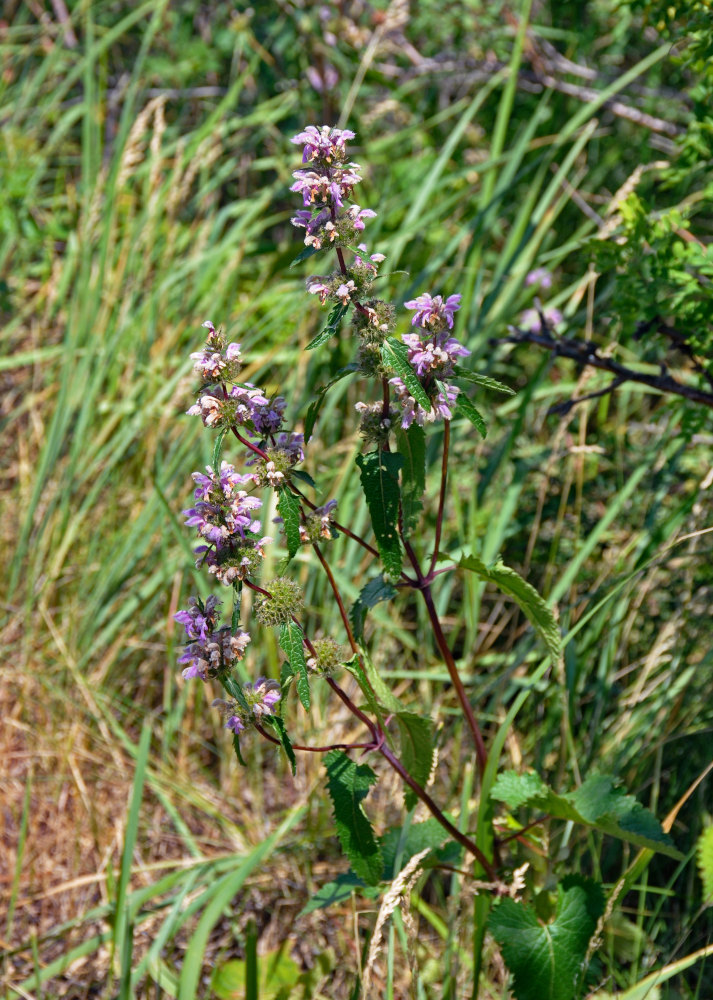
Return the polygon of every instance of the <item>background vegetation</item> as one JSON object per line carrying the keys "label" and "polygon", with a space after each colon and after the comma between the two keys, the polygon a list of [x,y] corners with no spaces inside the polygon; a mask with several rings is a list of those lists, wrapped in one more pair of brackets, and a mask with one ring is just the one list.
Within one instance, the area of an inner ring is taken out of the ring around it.
{"label": "background vegetation", "polygon": [[[288,264],[298,250],[289,185],[296,154],[288,139],[306,123],[348,124],[357,134],[355,158],[366,166],[359,202],[379,212],[368,232],[374,248],[387,254],[390,292],[398,303],[423,291],[464,294],[456,334],[472,349],[477,367],[520,390],[512,401],[482,397],[491,432],[482,444],[463,426],[454,437],[464,473],[452,479],[444,547],[471,546],[487,561],[500,553],[558,607],[566,648],[565,670],[527,686],[537,650],[515,606],[471,580],[443,583],[437,598],[484,728],[495,728],[523,693],[503,754],[502,767],[537,768],[565,790],[596,769],[612,771],[670,827],[686,861],[657,858],[641,870],[609,922],[593,980],[614,995],[664,966],[676,972],[644,995],[668,999],[713,996],[712,960],[671,965],[713,941],[713,921],[695,868],[694,843],[710,819],[713,727],[710,498],[713,481],[710,409],[632,382],[561,412],[549,408],[604,388],[610,376],[503,339],[536,295],[523,278],[537,264],[555,275],[543,303],[565,314],[559,332],[597,345],[637,371],[656,374],[663,363],[688,385],[705,387],[711,352],[711,32],[707,2],[396,2],[223,4],[176,0],[9,3],[0,22],[0,260],[2,473],[2,759],[0,975],[4,997],[238,996],[212,977],[229,961],[281,948],[289,995],[349,997],[376,914],[364,898],[297,916],[340,865],[319,761],[301,760],[297,778],[261,743],[245,744],[248,771],[239,771],[207,689],[180,680],[173,615],[196,585],[180,512],[190,492],[189,473],[210,461],[208,438],[184,414],[192,398],[189,353],[201,344],[200,323],[209,317],[243,345],[252,382],[285,395],[296,413],[350,356],[349,344],[312,356],[302,350],[324,320]],[[466,824],[477,807],[472,758],[426,622],[414,603],[373,613],[379,667],[443,721],[436,788]],[[464,996],[469,973],[461,939],[472,898],[458,876],[440,873],[414,892],[418,997]],[[631,860],[620,845],[553,824],[526,847],[513,840],[512,864],[527,860],[543,917],[561,864],[615,884]],[[353,459],[361,444],[341,431],[352,424],[356,390],[336,388],[323,412],[307,465],[325,499],[334,495],[365,529]],[[411,973],[397,919],[375,969],[376,995],[403,996]],[[294,732],[350,738],[350,721],[325,694],[308,717],[294,705]],[[313,621],[339,637],[337,620],[305,553],[299,567]],[[332,556],[346,594],[356,597],[369,565],[340,540]],[[388,827],[394,787],[385,773],[369,809],[378,829]],[[269,641],[252,651],[250,674],[278,675],[280,652]],[[492,946],[482,995],[505,998],[508,978]],[[685,334],[694,354],[682,353],[669,330]]]}

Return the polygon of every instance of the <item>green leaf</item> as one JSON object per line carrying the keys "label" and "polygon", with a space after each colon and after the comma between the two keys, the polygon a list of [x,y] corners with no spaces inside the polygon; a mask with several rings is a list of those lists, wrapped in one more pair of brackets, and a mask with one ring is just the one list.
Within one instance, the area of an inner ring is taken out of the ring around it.
{"label": "green leaf", "polygon": [[706,828],[698,839],[696,847],[697,864],[703,885],[703,905],[713,905],[713,825]]}
{"label": "green leaf", "polygon": [[242,757],[238,735],[236,734],[233,738],[233,745],[234,749],[237,759],[241,766],[246,767],[246,763]]}
{"label": "green leaf", "polygon": [[408,347],[394,338],[387,338],[382,345],[382,361],[400,376],[411,395],[424,410],[431,411],[431,402],[416,373],[408,358]]}
{"label": "green leaf", "polygon": [[[336,376],[318,390],[317,398],[309,404],[304,423],[304,437],[305,443],[308,443],[312,435],[317,418],[326,398],[326,394],[330,388],[342,379],[358,370],[358,364],[354,362],[339,370]],[[296,475],[293,470],[292,475]]]}
{"label": "green leaf", "polygon": [[262,718],[262,722],[276,730],[282,747],[290,763],[293,776],[296,774],[296,759],[291,741],[288,735],[282,718],[278,716],[273,716],[265,714]]}
{"label": "green leaf", "polygon": [[576,875],[565,877],[558,887],[558,900],[554,922],[543,926],[532,908],[508,898],[502,899],[494,908],[488,922],[489,929],[500,945],[505,962],[514,978],[513,990],[517,1000],[573,1000],[578,993],[583,971],[582,966],[588,944],[604,911],[605,901],[603,891],[598,884]]}
{"label": "green leaf", "polygon": [[305,260],[309,259],[319,253],[321,249],[316,248],[312,246],[306,246],[293,260],[288,267],[293,268]]}
{"label": "green leaf", "polygon": [[631,796],[616,788],[610,775],[591,774],[576,791],[559,796],[535,773],[519,774],[511,770],[498,776],[491,793],[491,797],[504,803],[512,810],[525,806],[542,811],[552,817],[570,821],[593,828],[642,848],[658,851],[674,858],[683,858],[654,816]]}
{"label": "green leaf", "polygon": [[368,898],[376,898],[382,891],[378,886],[368,886],[350,869],[348,872],[341,874],[332,882],[325,884],[313,895],[297,916],[297,919],[316,910],[326,908],[336,903],[343,903],[349,900],[354,890],[358,891],[359,895]]}
{"label": "green leaf", "polygon": [[[431,720],[412,712],[401,711],[395,715],[400,735],[401,759],[404,766],[420,786],[425,787],[429,777],[433,759],[433,726]],[[410,810],[415,807],[419,799],[414,791],[405,785],[404,791],[406,808]]]}
{"label": "green leaf", "polygon": [[[411,823],[405,833],[402,827],[390,828],[380,840],[384,862],[383,880],[390,881],[399,873],[396,869],[397,857],[399,857],[399,870],[403,869],[414,855],[427,848],[435,850],[447,842],[446,849],[450,850],[450,845],[455,843],[449,839],[450,835],[436,819],[432,817],[420,823]],[[435,859],[445,852],[438,852],[438,855],[425,856],[422,863],[425,867],[429,866],[429,858]],[[456,844],[457,851],[462,852],[462,847]]]}
{"label": "green leaf", "polygon": [[280,628],[280,636],[279,643],[286,655],[291,665],[292,672],[296,677],[296,683],[298,695],[305,710],[309,710],[311,703],[308,672],[304,654],[303,631],[295,622],[290,621],[282,624]]}
{"label": "green leaf", "polygon": [[296,479],[303,482],[311,487],[311,488],[316,489],[316,484],[311,475],[303,470],[294,468],[290,470],[290,476],[292,479]]}
{"label": "green leaf", "polygon": [[342,847],[355,873],[369,885],[375,885],[380,881],[383,870],[383,861],[380,847],[375,839],[371,825],[364,812],[361,803],[377,779],[373,771],[365,764],[356,765],[343,751],[330,751],[325,757],[328,779],[328,790],[333,804],[336,829]]}
{"label": "green leaf", "polygon": [[300,500],[287,486],[279,486],[277,508],[283,521],[285,536],[287,542],[289,558],[294,556],[301,544],[299,531],[300,517]]}
{"label": "green leaf", "polygon": [[[263,1000],[283,1000],[292,994],[293,988],[298,984],[302,969],[288,954],[289,942],[285,940],[279,948],[259,956],[258,996]],[[211,990],[218,1000],[244,1000],[246,993],[246,961],[233,959],[215,968],[211,977]]]}
{"label": "green leaf", "polygon": [[401,499],[404,533],[407,537],[417,526],[422,508],[422,499],[426,486],[426,467],[425,432],[418,424],[414,423],[405,431],[398,427],[396,434],[398,452],[403,458],[403,465],[401,471]]}
{"label": "green leaf", "polygon": [[359,468],[362,488],[366,499],[377,544],[387,577],[397,579],[401,573],[402,553],[397,527],[400,496],[398,476],[403,460],[401,456],[383,451],[376,451],[365,455],[358,455],[356,461]]}
{"label": "green leaf", "polygon": [[337,332],[342,319],[348,310],[348,304],[337,303],[334,307],[329,315],[327,324],[323,331],[319,334],[307,345],[306,350],[313,350],[330,340]]}
{"label": "green leaf", "polygon": [[562,658],[562,645],[559,627],[552,611],[537,591],[515,571],[499,560],[489,567],[475,555],[469,554],[460,559],[459,566],[474,573],[485,581],[494,583],[500,590],[514,599],[541,637],[554,664]]}
{"label": "green leaf", "polygon": [[487,434],[487,426],[481,414],[474,405],[465,393],[461,391],[458,395],[455,404],[457,413],[467,418],[475,427],[484,439]]}
{"label": "green leaf", "polygon": [[224,427],[219,432],[217,436],[213,452],[212,467],[217,473],[220,468],[221,454],[223,441],[228,429]]}
{"label": "green leaf", "polygon": [[516,391],[504,384],[492,378],[471,371],[456,364],[453,370],[453,376],[460,379],[467,381],[492,390],[504,393],[511,396],[515,395]]}
{"label": "green leaf", "polygon": [[392,583],[385,581],[383,575],[380,574],[368,581],[361,591],[349,614],[350,621],[355,639],[360,643],[363,639],[363,630],[367,612],[379,603],[393,599],[399,593]]}

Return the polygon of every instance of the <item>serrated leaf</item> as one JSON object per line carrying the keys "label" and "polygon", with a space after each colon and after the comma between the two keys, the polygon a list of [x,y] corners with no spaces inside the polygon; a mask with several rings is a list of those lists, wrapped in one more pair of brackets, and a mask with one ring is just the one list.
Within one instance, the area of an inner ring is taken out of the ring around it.
{"label": "serrated leaf", "polygon": [[558,663],[562,656],[562,645],[559,627],[552,611],[538,592],[514,570],[507,566],[500,560],[489,567],[475,555],[464,555],[459,562],[460,567],[475,573],[483,580],[494,583],[500,590],[513,598],[532,624],[543,641],[554,663]]}
{"label": "serrated leaf", "polygon": [[713,905],[713,826],[708,826],[698,838],[696,849],[697,863],[703,886],[703,899],[704,905]]}
{"label": "serrated leaf", "polygon": [[321,249],[316,248],[313,246],[307,246],[296,256],[288,267],[293,268],[305,260],[309,259],[319,253]]}
{"label": "serrated leaf", "polygon": [[559,795],[549,788],[539,776],[532,773],[518,774],[512,770],[498,776],[491,792],[491,797],[505,803],[511,811],[524,805],[539,810],[552,817],[570,821],[593,828],[627,842],[677,858],[683,857],[654,816],[631,796],[614,786],[614,779],[608,775],[591,774],[575,792]]}
{"label": "serrated leaf", "polygon": [[401,378],[410,394],[423,409],[430,411],[432,407],[431,402],[408,358],[408,349],[406,345],[394,338],[387,338],[382,345],[382,361]]}
{"label": "serrated leaf", "polygon": [[327,324],[323,331],[319,334],[307,345],[306,350],[313,350],[330,340],[337,332],[342,319],[348,309],[348,304],[337,303],[332,310],[328,318]]}
{"label": "serrated leaf", "polygon": [[583,972],[582,966],[589,942],[596,929],[597,921],[604,911],[605,901],[603,891],[598,884],[573,874],[564,879],[558,887],[558,900],[554,922],[546,925],[540,924],[534,909],[505,897],[494,907],[488,922],[489,929],[500,946],[506,965],[514,977],[513,990],[517,1000],[573,1000],[578,992]]}
{"label": "serrated leaf", "polygon": [[296,759],[291,741],[288,735],[282,718],[278,716],[264,715],[261,721],[276,730],[282,747],[290,763],[293,776],[296,774]]}
{"label": "serrated leaf", "polygon": [[282,624],[281,623],[279,644],[285,653],[290,663],[292,672],[295,676],[298,695],[305,710],[309,710],[311,702],[308,672],[304,652],[303,633],[301,627],[294,622],[290,621]]}
{"label": "serrated leaf", "polygon": [[487,426],[482,416],[467,395],[461,391],[458,395],[455,402],[456,413],[466,417],[475,427],[483,439],[487,436]]}
{"label": "serrated leaf", "polygon": [[[406,769],[420,786],[425,787],[429,777],[433,759],[433,726],[431,720],[412,712],[401,711],[395,715],[400,735],[401,759]],[[407,786],[404,787],[406,809],[413,809],[419,800],[415,792]]]}
{"label": "serrated leaf", "polygon": [[422,499],[426,486],[426,465],[425,432],[418,424],[414,423],[405,431],[399,427],[396,432],[397,448],[403,459],[403,465],[401,471],[401,501],[404,533],[407,537],[417,525],[423,507]]}
{"label": "serrated leaf", "polygon": [[381,721],[384,711],[393,713],[404,711],[404,707],[387,686],[374,666],[366,650],[362,648],[359,656],[355,656],[344,665],[353,675],[357,681],[371,709]]}
{"label": "serrated leaf", "polygon": [[453,370],[454,377],[459,378],[486,388],[496,391],[504,393],[511,396],[516,395],[516,391],[504,384],[490,377],[478,374],[460,366],[456,365]]}
{"label": "serrated leaf", "polygon": [[380,881],[383,870],[383,861],[380,847],[375,838],[371,825],[364,812],[361,803],[377,779],[373,771],[365,764],[356,765],[344,752],[335,750],[328,753],[325,758],[328,780],[328,790],[333,804],[336,829],[342,847],[355,873],[369,885],[375,885]]}
{"label": "serrated leaf", "polygon": [[299,528],[300,522],[300,500],[287,486],[280,486],[278,492],[277,509],[283,521],[285,535],[290,559],[294,556],[301,544]]}
{"label": "serrated leaf", "polygon": [[364,625],[368,610],[374,607],[379,603],[393,599],[397,595],[398,591],[391,583],[384,580],[383,575],[380,574],[367,582],[361,591],[349,614],[350,621],[355,639],[359,642],[362,642]]}
{"label": "serrated leaf", "polygon": [[402,456],[383,451],[377,451],[357,456],[356,462],[360,470],[360,478],[377,544],[387,577],[397,579],[401,573],[402,553],[397,527],[400,496],[398,476],[403,461]]}

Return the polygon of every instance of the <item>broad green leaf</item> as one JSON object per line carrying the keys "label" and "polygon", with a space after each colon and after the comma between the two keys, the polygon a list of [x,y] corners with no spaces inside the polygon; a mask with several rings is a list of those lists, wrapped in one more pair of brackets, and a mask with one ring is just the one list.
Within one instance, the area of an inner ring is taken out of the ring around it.
{"label": "broad green leaf", "polygon": [[[380,840],[384,863],[383,879],[388,881],[392,880],[398,873],[395,866],[398,858],[400,871],[406,866],[411,857],[427,848],[435,850],[446,842],[451,843],[449,834],[435,818],[431,817],[423,822],[410,824],[405,834],[401,827],[390,828]],[[423,859],[423,865],[428,867],[430,855]],[[455,846],[462,852],[460,845]]]}
{"label": "broad green leaf", "polygon": [[475,555],[465,555],[460,559],[459,566],[474,573],[484,580],[495,584],[500,590],[514,599],[541,637],[554,663],[558,663],[562,656],[562,645],[559,627],[552,611],[537,591],[515,571],[499,560],[489,567]]}
{"label": "broad green leaf", "polygon": [[590,775],[576,791],[559,796],[535,773],[518,774],[511,770],[498,776],[491,793],[492,798],[505,803],[511,811],[524,805],[541,811],[552,817],[570,821],[600,830],[605,833],[644,848],[661,852],[675,858],[683,857],[654,816],[631,796],[614,787],[614,780],[610,775]]}
{"label": "broad green leaf", "polygon": [[319,334],[307,345],[306,350],[313,350],[330,340],[337,332],[342,319],[348,310],[348,304],[337,303],[329,314],[327,324],[323,331]]}
{"label": "broad green leaf", "polygon": [[605,902],[603,891],[598,884],[576,875],[565,877],[558,887],[558,899],[555,918],[551,924],[542,925],[533,909],[509,898],[502,899],[494,908],[488,922],[489,929],[500,946],[506,965],[514,977],[513,990],[516,1000],[573,1000],[578,994],[583,971],[582,966],[589,941],[604,910]]}
{"label": "broad green leaf", "polygon": [[382,345],[382,359],[385,365],[394,370],[404,383],[411,395],[422,408],[431,411],[431,402],[408,358],[408,349],[406,345],[394,338],[387,338]]}
{"label": "broad green leaf", "polygon": [[[411,712],[401,711],[395,715],[400,735],[401,760],[406,769],[420,786],[425,787],[429,777],[433,759],[433,725],[430,719]],[[419,799],[413,790],[405,785],[404,790],[406,808],[410,810],[415,807]]]}
{"label": "broad green leaf", "polygon": [[[258,986],[260,1000],[277,1000],[291,995],[292,988],[298,983],[301,973],[301,969],[288,953],[289,944],[286,940],[278,949],[259,955],[258,964],[259,973]],[[246,961],[235,959],[227,962],[215,968],[211,978],[211,988],[217,1000],[243,1000],[246,995]]]}
{"label": "broad green leaf", "polygon": [[288,548],[289,559],[293,557],[300,546],[300,535],[299,531],[300,515],[300,500],[287,486],[280,486],[278,492],[277,509],[283,521],[285,536]]}
{"label": "broad green leaf", "polygon": [[426,488],[425,435],[423,428],[414,422],[406,431],[398,427],[396,434],[398,453],[403,457],[403,465],[401,471],[401,499],[404,534],[408,537],[417,526],[423,505],[422,498]]}
{"label": "broad green leaf", "polygon": [[475,427],[484,439],[487,434],[487,426],[482,416],[466,394],[461,391],[457,397],[455,405],[457,413],[467,418]]}
{"label": "broad green leaf", "polygon": [[385,570],[385,575],[393,580],[398,578],[401,572],[402,560],[402,552],[397,527],[400,497],[398,476],[403,460],[400,455],[382,451],[376,451],[363,455],[359,455],[356,460],[359,468],[362,488],[366,500],[377,545]]}
{"label": "broad green leaf", "polygon": [[471,371],[456,364],[453,370],[454,377],[473,383],[485,388],[504,393],[511,396],[516,394],[516,391],[504,384],[492,378]]}
{"label": "broad green leaf", "polygon": [[292,771],[293,777],[296,773],[296,759],[291,741],[288,735],[282,718],[278,716],[264,715],[261,721],[276,730],[282,747],[289,761]]}
{"label": "broad green leaf", "polygon": [[292,672],[295,676],[298,695],[305,710],[309,710],[311,703],[308,672],[305,659],[302,628],[294,622],[290,621],[282,624],[280,628],[280,636],[279,643],[290,663]]}
{"label": "broad green leaf", "polygon": [[357,891],[359,895],[368,898],[376,898],[382,891],[378,886],[368,886],[351,870],[338,876],[335,881],[325,884],[316,892],[299,913],[297,918],[319,909],[323,909],[336,903],[343,903],[349,900],[353,892]]}
{"label": "broad green leaf", "polygon": [[380,847],[375,839],[371,825],[364,812],[361,804],[377,777],[367,765],[354,763],[344,752],[335,750],[328,753],[325,758],[328,780],[328,790],[333,804],[336,829],[342,847],[355,873],[369,885],[375,885],[380,881],[383,870],[383,861]]}
{"label": "broad green leaf", "polygon": [[697,840],[696,853],[698,868],[703,885],[703,905],[713,905],[713,825],[706,828]]}
{"label": "broad green leaf", "polygon": [[380,574],[367,582],[360,592],[359,596],[350,611],[349,617],[354,636],[358,642],[362,642],[364,625],[368,610],[372,608],[381,602],[391,600],[397,595],[398,591],[391,583],[384,580],[383,575]]}

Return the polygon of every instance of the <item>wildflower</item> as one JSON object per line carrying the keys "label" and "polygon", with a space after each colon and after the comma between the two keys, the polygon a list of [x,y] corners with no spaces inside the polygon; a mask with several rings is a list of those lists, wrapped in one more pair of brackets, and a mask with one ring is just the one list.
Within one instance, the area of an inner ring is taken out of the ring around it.
{"label": "wildflower", "polygon": [[337,504],[337,500],[330,500],[324,505],[310,512],[306,518],[306,523],[299,526],[300,540],[305,544],[318,541],[320,539],[330,540],[334,537],[332,525]]}
{"label": "wildflower", "polygon": [[307,288],[308,292],[312,294],[318,294],[320,299],[321,304],[324,304],[327,298],[331,293],[331,289],[329,285],[325,284],[324,280],[318,277],[313,277],[308,279]]}
{"label": "wildflower", "polygon": [[199,398],[195,404],[186,411],[187,415],[200,415],[204,425],[208,427],[214,427],[223,422],[223,401],[214,395],[207,393]]}
{"label": "wildflower", "polygon": [[369,218],[375,218],[377,213],[369,209],[361,209],[359,205],[355,204],[345,211],[345,215],[352,223],[354,229],[359,231],[364,230],[365,226],[364,219]]}
{"label": "wildflower", "polygon": [[216,619],[216,613],[221,604],[215,596],[211,595],[207,599],[204,605],[198,597],[189,598],[187,610],[181,610],[173,616],[175,620],[184,625],[187,637],[191,640],[205,641],[208,634],[215,629]]}
{"label": "wildflower", "polygon": [[542,318],[544,317],[546,328],[554,328],[563,321],[563,314],[556,308],[550,307],[543,310],[532,308],[526,310],[521,313],[518,321],[518,325],[521,329],[535,333],[541,333],[543,328]]}
{"label": "wildflower", "polygon": [[243,658],[246,646],[250,641],[250,635],[240,629],[233,635],[229,626],[217,627],[219,602],[212,594],[204,603],[198,597],[190,597],[187,610],[179,611],[173,618],[184,626],[186,634],[189,640],[178,662],[189,664],[182,673],[185,679],[196,677],[205,680],[210,676],[215,676],[229,669],[237,661]]}
{"label": "wildflower", "polygon": [[267,583],[266,588],[269,592],[269,596],[255,607],[255,614],[261,624],[268,626],[281,624],[287,622],[302,609],[304,601],[302,591],[298,583],[286,577],[279,577]]}
{"label": "wildflower", "polygon": [[356,287],[354,281],[350,279],[345,283],[340,284],[335,292],[335,296],[345,305],[349,303],[351,298],[352,293],[356,291]]}
{"label": "wildflower", "polygon": [[536,286],[546,290],[550,288],[553,280],[550,272],[545,267],[539,267],[529,272],[525,278],[525,284],[527,287]]}
{"label": "wildflower", "polygon": [[405,307],[416,311],[412,321],[412,325],[419,325],[437,331],[444,329],[446,325],[452,330],[454,324],[453,315],[460,307],[461,294],[450,295],[445,303],[440,295],[433,297],[426,292],[414,299],[405,303]]}
{"label": "wildflower", "polygon": [[398,376],[389,380],[395,391],[396,397],[401,407],[401,425],[403,429],[408,429],[414,422],[421,426],[435,422],[438,418],[452,420],[454,407],[459,391],[458,387],[448,384],[444,384],[442,389],[431,399],[431,410],[425,410],[413,399],[404,383]]}
{"label": "wildflower", "polygon": [[336,641],[330,637],[314,640],[313,645],[314,653],[306,659],[306,666],[312,672],[328,676],[340,665],[343,659],[343,650]]}
{"label": "wildflower", "polygon": [[471,352],[456,339],[448,336],[444,331],[424,341],[418,333],[408,334],[403,335],[402,339],[409,348],[409,360],[418,375],[422,377],[434,371],[443,375],[451,374],[457,358],[468,356]]}
{"label": "wildflower", "polygon": [[212,704],[220,710],[226,719],[225,727],[232,730],[236,735],[253,725],[260,722],[263,716],[274,714],[274,709],[281,697],[280,685],[275,681],[259,676],[254,683],[247,683],[242,686],[242,692],[247,706],[247,711],[234,700],[226,701],[222,699],[215,699]]}
{"label": "wildflower", "polygon": [[319,128],[315,126],[308,126],[300,133],[291,139],[292,144],[304,145],[303,156],[303,163],[321,159],[329,163],[345,156],[346,142],[356,137],[354,132],[346,129],[342,130],[325,125]]}

